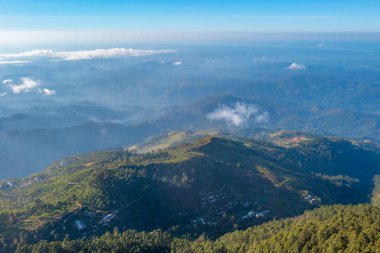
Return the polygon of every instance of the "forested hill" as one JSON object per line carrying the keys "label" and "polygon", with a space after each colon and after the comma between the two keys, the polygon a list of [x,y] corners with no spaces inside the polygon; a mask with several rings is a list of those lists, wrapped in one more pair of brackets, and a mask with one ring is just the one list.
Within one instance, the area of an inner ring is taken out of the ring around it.
{"label": "forested hill", "polygon": [[132,253],[168,252],[185,253],[237,253],[241,252],[248,253],[268,252],[283,253],[300,252],[309,253],[362,252],[375,253],[380,251],[380,208],[369,205],[346,206],[336,205],[322,207],[313,211],[307,211],[302,215],[295,218],[268,222],[262,225],[250,228],[243,231],[236,231],[225,235],[216,240],[210,240],[202,235],[195,240],[190,240],[172,237],[167,233],[159,231],[147,232],[126,231],[121,233],[116,229],[111,233],[107,233],[102,236],[88,240],[83,240],[56,242],[49,243],[44,241],[34,245],[30,245],[23,243],[18,243],[16,252],[51,252],[74,253],[78,252],[93,253],[115,252]]}
{"label": "forested hill", "polygon": [[0,248],[8,249],[19,242],[34,244],[41,240],[58,241],[98,237],[116,227],[121,231],[132,229],[138,231],[151,231],[159,229],[173,236],[186,236],[196,238],[203,234],[213,239],[229,232],[265,223],[270,220],[296,216],[310,209],[314,209],[327,204],[353,204],[368,202],[373,188],[372,180],[375,175],[380,173],[380,156],[376,151],[364,149],[346,140],[316,137],[306,137],[278,139],[278,144],[226,137],[214,136],[205,136],[199,139],[143,154],[121,148],[70,157],[56,162],[44,171],[21,180],[7,180],[0,183]]}
{"label": "forested hill", "polygon": [[[260,226],[250,228],[246,230],[227,234],[215,241],[211,241],[207,240],[195,242],[186,246],[181,246],[177,252],[283,252],[332,252],[379,252],[380,248],[380,208],[368,205],[359,205],[357,206],[326,206],[292,219],[270,222]],[[191,250],[186,250],[187,246]]]}

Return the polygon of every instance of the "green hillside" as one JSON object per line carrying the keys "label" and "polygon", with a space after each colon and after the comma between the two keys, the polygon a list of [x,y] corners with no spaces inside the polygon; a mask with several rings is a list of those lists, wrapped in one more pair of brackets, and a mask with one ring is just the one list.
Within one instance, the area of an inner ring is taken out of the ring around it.
{"label": "green hillside", "polygon": [[329,253],[342,252],[380,252],[380,208],[368,205],[346,206],[336,205],[322,207],[312,211],[308,211],[300,216],[277,221],[271,221],[259,226],[249,228],[245,230],[228,233],[215,240],[211,240],[202,235],[195,240],[174,237],[167,233],[161,231],[141,232],[130,230],[122,232],[115,228],[112,233],[107,232],[102,236],[90,239],[72,240],[66,239],[62,242],[53,242],[41,241],[33,245],[23,241],[11,244],[8,249],[26,253],[33,252],[51,252],[74,253],[78,252],[95,253],[111,252],[136,253],[164,252],[189,253],[235,253],[242,252],[246,253],[269,252],[303,252],[307,253],[312,252],[318,253],[323,252]]}
{"label": "green hillside", "polygon": [[0,246],[5,247],[14,244],[14,240],[27,242],[33,244],[41,240],[58,241],[100,236],[116,227],[121,231],[132,229],[138,231],[151,231],[159,229],[174,236],[185,236],[189,238],[196,238],[203,234],[213,238],[234,230],[243,229],[275,219],[292,217],[325,204],[354,204],[368,201],[373,187],[372,179],[380,171],[380,157],[377,152],[361,148],[345,140],[314,137],[294,145],[286,146],[248,140],[239,140],[228,137],[207,136],[197,140],[160,149],[142,154],[126,149],[115,149],[70,157],[56,162],[42,172],[21,180],[11,180],[0,182]]}
{"label": "green hillside", "polygon": [[357,206],[331,206],[323,207],[311,212],[307,212],[301,216],[295,218],[271,222],[242,231],[238,231],[227,234],[215,241],[204,240],[192,243],[185,243],[175,250],[175,252],[253,252],[343,252],[380,252],[380,209],[369,205],[359,205]]}

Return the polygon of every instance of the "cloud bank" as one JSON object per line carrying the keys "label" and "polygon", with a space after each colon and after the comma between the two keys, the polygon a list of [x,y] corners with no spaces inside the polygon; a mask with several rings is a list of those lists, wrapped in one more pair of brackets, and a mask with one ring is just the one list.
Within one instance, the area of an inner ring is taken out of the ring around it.
{"label": "cloud bank", "polygon": [[17,60],[13,61],[0,61],[0,65],[13,64],[21,64],[30,62],[28,61],[20,61]]}
{"label": "cloud bank", "polygon": [[15,59],[45,58],[49,58],[63,60],[78,60],[91,59],[102,58],[125,57],[135,57],[153,55],[157,54],[172,53],[176,51],[170,50],[144,50],[128,48],[112,48],[110,49],[98,49],[92,50],[70,51],[65,51],[43,50],[37,50],[27,51],[19,53],[7,54],[0,54],[0,59],[6,60]]}
{"label": "cloud bank", "polygon": [[302,70],[306,68],[306,66],[301,64],[293,63],[287,68],[290,70]]}
{"label": "cloud bank", "polygon": [[250,120],[256,123],[263,123],[269,121],[269,116],[268,112],[261,112],[257,106],[249,104],[237,102],[234,106],[229,106],[223,105],[218,107],[214,112],[207,114],[207,118],[212,121],[222,121],[226,123],[228,127],[243,127],[247,125]]}

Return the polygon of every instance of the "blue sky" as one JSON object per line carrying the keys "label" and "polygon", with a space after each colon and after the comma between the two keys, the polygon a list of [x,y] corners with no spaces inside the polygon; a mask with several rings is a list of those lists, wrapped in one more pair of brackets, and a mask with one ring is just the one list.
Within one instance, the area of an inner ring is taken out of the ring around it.
{"label": "blue sky", "polygon": [[[232,33],[240,34],[253,33],[375,33],[380,32],[380,1],[376,0],[248,0],[227,1],[197,0],[190,1],[148,0],[123,1],[111,0],[68,0],[62,1],[32,0],[0,0],[0,42],[10,42],[30,38],[34,41],[58,39],[63,40],[71,36],[87,37],[87,40],[101,40],[105,37],[116,39],[138,37],[152,40],[166,38],[172,36],[178,39],[190,34],[195,34],[199,37],[212,34],[223,34],[227,36]],[[108,36],[103,35],[108,32]],[[41,38],[31,38],[37,36]]]}

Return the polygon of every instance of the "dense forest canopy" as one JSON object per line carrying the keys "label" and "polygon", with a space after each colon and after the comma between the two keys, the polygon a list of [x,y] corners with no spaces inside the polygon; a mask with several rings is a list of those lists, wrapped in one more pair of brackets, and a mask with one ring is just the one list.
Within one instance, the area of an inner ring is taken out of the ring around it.
{"label": "dense forest canopy", "polygon": [[307,211],[303,215],[282,220],[268,222],[262,225],[239,231],[229,233],[215,240],[211,240],[204,236],[200,236],[195,240],[174,237],[162,231],[140,232],[130,230],[121,232],[116,227],[113,231],[92,239],[64,240],[60,242],[52,242],[42,241],[32,245],[27,243],[27,238],[21,238],[8,243],[1,240],[0,246],[3,252],[31,252],[90,253],[94,252],[101,253],[105,252],[126,253],[170,252],[181,253],[228,253],[247,252],[251,253],[262,252],[302,252],[307,253],[312,252],[316,253],[323,252],[329,253],[342,252],[380,252],[380,208],[369,205],[361,205],[351,206],[335,205],[322,207],[313,211]]}

